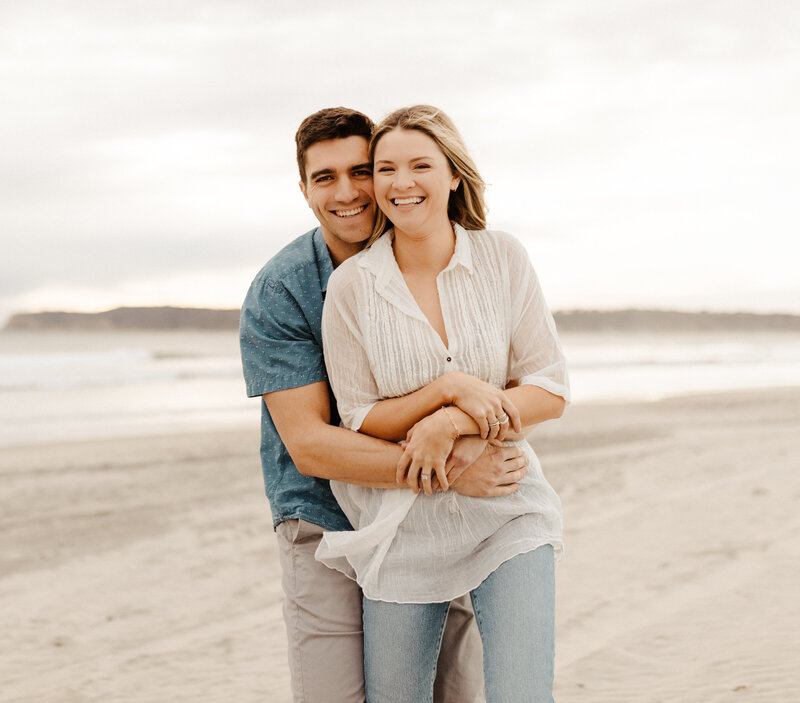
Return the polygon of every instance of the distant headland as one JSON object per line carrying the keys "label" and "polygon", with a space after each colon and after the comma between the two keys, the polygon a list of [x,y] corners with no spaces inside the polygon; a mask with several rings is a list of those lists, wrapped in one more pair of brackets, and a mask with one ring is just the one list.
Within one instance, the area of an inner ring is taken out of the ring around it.
{"label": "distant headland", "polygon": [[6,331],[58,330],[62,331],[73,330],[77,331],[108,330],[214,330],[237,329],[240,311],[236,309],[216,309],[173,307],[164,307],[122,307],[95,313],[52,311],[29,313],[18,313],[11,316],[5,327]]}
{"label": "distant headland", "polygon": [[[800,332],[800,315],[784,314],[763,314],[744,312],[690,312],[644,309],[626,309],[622,310],[566,310],[553,313],[561,332],[585,333],[614,332],[662,332],[755,331]],[[102,312],[90,313],[56,311],[14,314],[3,329],[7,331],[37,331],[172,330],[234,330],[238,327],[239,309],[220,309],[169,307],[122,307]]]}
{"label": "distant headland", "polygon": [[568,310],[555,312],[554,317],[560,332],[676,332],[751,331],[800,332],[800,315],[772,313],[768,314],[745,312],[692,312],[648,309],[624,309],[620,310]]}

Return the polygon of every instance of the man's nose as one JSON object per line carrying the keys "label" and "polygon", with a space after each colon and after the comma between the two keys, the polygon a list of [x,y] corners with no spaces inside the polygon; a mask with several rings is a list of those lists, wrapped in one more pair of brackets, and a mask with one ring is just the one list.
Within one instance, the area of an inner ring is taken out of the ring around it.
{"label": "man's nose", "polygon": [[348,177],[342,177],[337,181],[336,197],[339,202],[349,202],[356,199],[358,196],[358,190],[352,180]]}

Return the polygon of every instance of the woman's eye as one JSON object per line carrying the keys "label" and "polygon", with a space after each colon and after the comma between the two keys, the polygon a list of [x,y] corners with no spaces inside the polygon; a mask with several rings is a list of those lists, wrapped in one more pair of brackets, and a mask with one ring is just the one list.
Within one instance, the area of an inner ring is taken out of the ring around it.
{"label": "woman's eye", "polygon": [[379,173],[385,174],[393,172],[393,169],[392,169],[388,167],[383,167],[378,170]]}

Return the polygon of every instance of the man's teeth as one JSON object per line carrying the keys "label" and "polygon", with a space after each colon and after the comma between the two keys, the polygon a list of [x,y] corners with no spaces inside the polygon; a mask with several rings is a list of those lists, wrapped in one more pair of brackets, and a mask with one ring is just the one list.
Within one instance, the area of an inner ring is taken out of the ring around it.
{"label": "man's teeth", "polygon": [[362,212],[366,207],[365,205],[351,210],[341,210],[335,211],[336,215],[340,217],[348,217],[356,215]]}
{"label": "man's teeth", "polygon": [[409,197],[407,198],[399,198],[393,199],[393,202],[396,206],[413,204],[417,204],[423,201],[423,197]]}

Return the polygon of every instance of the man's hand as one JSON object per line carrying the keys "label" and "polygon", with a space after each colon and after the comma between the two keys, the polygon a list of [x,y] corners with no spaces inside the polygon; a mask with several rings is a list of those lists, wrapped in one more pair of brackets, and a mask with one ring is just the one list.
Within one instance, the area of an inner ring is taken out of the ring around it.
{"label": "man's hand", "polygon": [[456,440],[451,453],[447,461],[445,468],[449,483],[451,483],[458,480],[461,475],[482,455],[489,441],[474,435],[462,437]]}
{"label": "man's hand", "polygon": [[463,495],[475,497],[495,497],[513,494],[519,487],[519,482],[527,473],[527,458],[521,446],[497,446],[487,443],[484,451],[474,462],[461,471],[459,478],[450,481],[450,488]]}

